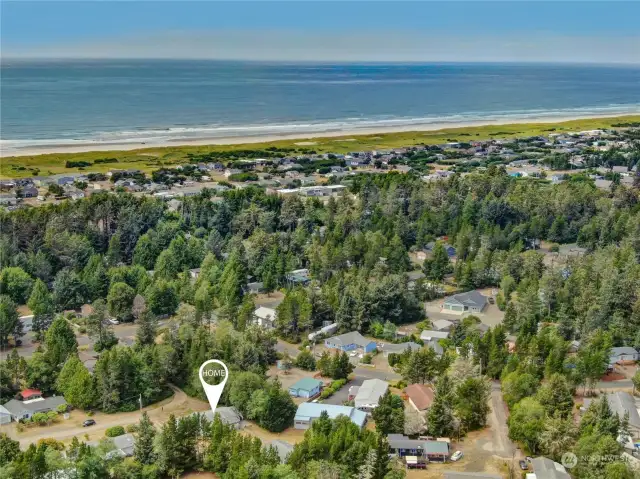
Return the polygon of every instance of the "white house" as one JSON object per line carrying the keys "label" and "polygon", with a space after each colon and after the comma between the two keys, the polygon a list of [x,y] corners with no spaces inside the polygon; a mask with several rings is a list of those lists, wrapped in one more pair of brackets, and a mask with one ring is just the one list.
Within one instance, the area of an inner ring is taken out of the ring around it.
{"label": "white house", "polygon": [[260,306],[254,312],[254,318],[255,324],[265,328],[273,328],[277,315],[276,310],[268,307]]}
{"label": "white house", "polygon": [[363,382],[354,398],[354,406],[358,409],[365,412],[370,412],[377,407],[381,398],[388,390],[389,386],[387,382],[377,379],[371,379],[363,381]]}

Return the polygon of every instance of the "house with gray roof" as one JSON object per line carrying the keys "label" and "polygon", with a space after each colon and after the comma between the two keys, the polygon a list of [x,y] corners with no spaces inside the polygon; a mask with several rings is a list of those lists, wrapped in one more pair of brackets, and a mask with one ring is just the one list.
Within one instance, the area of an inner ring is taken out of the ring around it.
{"label": "house with gray roof", "polygon": [[388,358],[389,354],[401,354],[408,350],[414,351],[418,350],[422,348],[422,346],[414,342],[404,342],[402,343],[387,343],[383,344],[381,348],[384,356]]}
{"label": "house with gray roof", "polygon": [[527,479],[571,479],[564,466],[549,459],[544,457],[538,457],[533,459],[532,458],[533,473],[527,474]]}
{"label": "house with gray roof", "polygon": [[445,462],[449,457],[449,443],[442,441],[425,440],[417,439],[411,439],[401,434],[388,434],[388,440],[390,453],[400,457],[409,456],[426,457],[429,461],[438,462]]}
{"label": "house with gray roof", "polygon": [[[119,436],[106,439],[114,447],[106,453],[105,457],[109,459],[117,457],[132,457],[134,453],[135,437],[131,434],[124,434]],[[103,441],[91,441],[86,443],[89,447],[98,447]]]}
{"label": "house with gray roof", "polygon": [[457,294],[446,298],[443,304],[443,310],[461,314],[466,312],[477,313],[481,313],[486,306],[488,301],[487,297],[475,290],[469,292]]}
{"label": "house with gray roof", "polygon": [[377,347],[376,342],[365,338],[357,331],[353,331],[340,335],[325,339],[325,347],[332,349],[338,349],[345,352],[361,349],[366,353],[374,351]]}
{"label": "house with gray roof", "polygon": [[387,382],[379,379],[370,379],[363,381],[363,382],[354,398],[354,406],[359,410],[370,413],[372,411],[377,407],[381,398],[388,390],[389,386]]}
{"label": "house with gray roof", "polygon": [[236,429],[241,429],[243,425],[242,423],[243,417],[235,407],[216,407],[215,413],[211,410],[207,410],[201,413],[193,413],[203,416],[210,422],[212,422],[216,414],[220,416],[220,420],[226,425],[232,426]]}
{"label": "house with gray roof", "polygon": [[[617,414],[620,419],[624,418],[625,414],[628,414],[629,420],[629,430],[634,438],[640,438],[640,414],[638,410],[638,406],[634,397],[627,392],[623,391],[609,393],[604,395],[608,402],[610,408],[613,413]],[[587,409],[592,401],[593,400],[588,398],[584,400],[583,409]]]}
{"label": "house with gray roof", "polygon": [[310,402],[306,402],[299,405],[294,420],[294,427],[297,429],[306,429],[310,428],[312,421],[320,417],[323,412],[327,412],[329,419],[334,419],[342,415],[347,417],[360,428],[364,427],[367,419],[367,414],[353,407]]}
{"label": "house with gray roof", "polygon": [[439,342],[441,339],[445,339],[449,337],[449,332],[444,331],[422,330],[420,338],[424,343],[425,347],[429,347],[435,350],[438,355],[442,355],[444,351],[442,347]]}
{"label": "house with gray roof", "polygon": [[26,401],[20,401],[13,399],[4,404],[3,407],[11,416],[14,421],[27,420],[37,413],[45,413],[50,411],[54,411],[61,405],[67,405],[67,404],[63,396],[52,396],[54,397],[33,399]]}
{"label": "house with gray roof", "polygon": [[7,424],[11,422],[12,420],[12,416],[10,412],[3,406],[0,405],[0,425]]}
{"label": "house with gray roof", "polygon": [[609,361],[610,368],[617,363],[624,361],[640,361],[640,354],[635,348],[631,347],[613,347],[610,352]]}

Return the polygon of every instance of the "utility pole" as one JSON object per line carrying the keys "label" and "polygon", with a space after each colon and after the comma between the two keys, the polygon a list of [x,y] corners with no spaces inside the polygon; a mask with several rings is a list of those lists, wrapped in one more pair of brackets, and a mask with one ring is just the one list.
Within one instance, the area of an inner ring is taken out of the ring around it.
{"label": "utility pole", "polygon": [[142,395],[140,394],[139,396],[139,400],[140,410],[142,410],[143,406],[142,399]]}

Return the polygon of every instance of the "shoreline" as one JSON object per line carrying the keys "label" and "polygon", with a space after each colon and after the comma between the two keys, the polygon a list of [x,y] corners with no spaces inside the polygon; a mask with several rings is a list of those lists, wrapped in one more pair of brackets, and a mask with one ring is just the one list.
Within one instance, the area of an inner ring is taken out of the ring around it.
{"label": "shoreline", "polygon": [[195,146],[215,146],[265,143],[283,141],[300,140],[299,146],[313,146],[316,140],[334,138],[343,141],[356,141],[352,137],[360,137],[370,135],[385,135],[397,133],[426,132],[436,132],[444,130],[462,130],[466,128],[534,124],[552,124],[578,120],[616,119],[635,116],[639,113],[633,114],[612,115],[611,113],[576,115],[552,117],[547,116],[537,117],[473,120],[468,121],[421,123],[391,126],[368,127],[345,129],[330,129],[312,132],[268,133],[250,135],[202,137],[194,138],[171,138],[145,142],[132,140],[124,141],[93,142],[81,140],[80,144],[75,143],[32,145],[6,148],[0,141],[0,158],[35,156],[54,154],[70,154],[108,151],[112,152],[164,148],[175,148]]}

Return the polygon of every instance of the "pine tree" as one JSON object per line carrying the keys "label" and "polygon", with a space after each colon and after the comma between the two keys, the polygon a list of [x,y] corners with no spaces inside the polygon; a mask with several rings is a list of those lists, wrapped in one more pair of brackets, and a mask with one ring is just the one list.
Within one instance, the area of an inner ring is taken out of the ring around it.
{"label": "pine tree", "polygon": [[404,431],[404,405],[402,401],[398,396],[394,395],[387,391],[380,399],[378,406],[372,411],[372,416],[376,424],[377,433],[386,435],[391,434],[402,434]]}
{"label": "pine tree", "polygon": [[454,424],[454,417],[450,406],[453,399],[453,394],[451,382],[447,375],[441,376],[436,384],[434,400],[428,411],[427,418],[427,427],[430,434],[440,437],[450,435],[453,430]]}
{"label": "pine tree", "polygon": [[28,305],[33,315],[32,328],[36,335],[36,339],[41,340],[45,331],[49,328],[53,320],[54,306],[52,298],[45,283],[38,278],[35,283],[28,301]]}
{"label": "pine tree", "polygon": [[353,370],[354,366],[350,361],[348,355],[344,351],[341,353],[336,352],[335,356],[333,357],[332,378],[336,380],[341,379],[347,379]]}
{"label": "pine tree", "polygon": [[56,370],[61,367],[70,355],[77,353],[78,344],[74,333],[67,321],[61,315],[53,321],[46,334],[45,341],[46,347],[45,358],[48,364]]}
{"label": "pine tree", "polygon": [[102,257],[96,254],[91,256],[82,273],[82,279],[86,285],[88,296],[91,300],[105,297],[108,294],[109,280],[105,266]]}
{"label": "pine tree", "polygon": [[390,467],[389,462],[389,447],[387,439],[384,435],[378,435],[376,446],[376,453],[375,470],[373,475],[374,479],[381,479],[385,477],[389,471]]}
{"label": "pine tree", "polygon": [[136,333],[136,339],[137,343],[143,346],[147,345],[151,345],[155,343],[155,339],[157,335],[157,320],[155,316],[152,312],[145,310],[140,316],[138,320],[138,327]]}
{"label": "pine tree", "polygon": [[375,479],[375,470],[377,459],[377,454],[375,449],[370,449],[363,464],[358,469],[357,479]]}
{"label": "pine tree", "polygon": [[123,260],[122,256],[121,245],[121,234],[118,232],[112,236],[109,242],[108,250],[106,256],[107,263],[111,266],[116,266]]}
{"label": "pine tree", "polygon": [[179,475],[180,471],[178,461],[178,456],[176,448],[178,437],[178,425],[175,417],[172,413],[167,421],[162,427],[158,441],[158,464],[161,470],[171,477],[175,477]]}
{"label": "pine tree", "polygon": [[87,409],[95,403],[96,399],[96,392],[94,382],[91,374],[85,366],[76,355],[72,355],[66,361],[57,379],[57,390],[63,393],[66,400],[71,406],[81,409]]}
{"label": "pine tree", "polygon": [[136,440],[134,446],[134,456],[136,460],[142,464],[153,464],[156,458],[154,450],[154,439],[156,434],[156,430],[148,416],[147,412],[144,412],[138,424],[138,430],[136,434]]}

